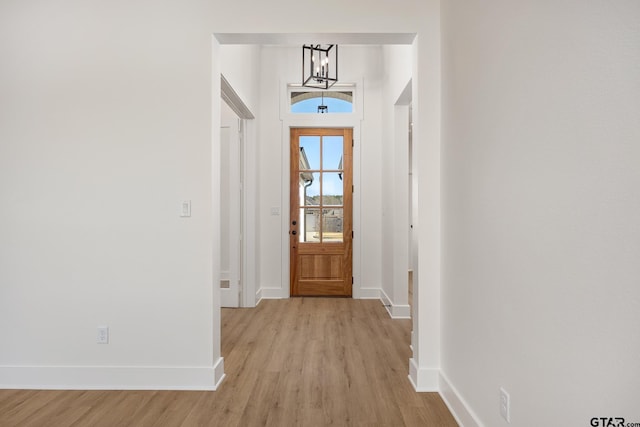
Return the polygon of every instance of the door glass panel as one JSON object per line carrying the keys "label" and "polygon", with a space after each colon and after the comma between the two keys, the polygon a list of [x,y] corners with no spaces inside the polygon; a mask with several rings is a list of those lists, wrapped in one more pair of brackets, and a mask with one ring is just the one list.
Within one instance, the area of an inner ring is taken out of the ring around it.
{"label": "door glass panel", "polygon": [[323,198],[322,203],[324,206],[343,205],[343,188],[342,173],[330,172],[325,172],[323,175],[322,188]]}
{"label": "door glass panel", "polygon": [[300,150],[300,164],[299,166],[300,170],[320,170],[320,136],[300,136],[299,140]]}
{"label": "door glass panel", "polygon": [[301,208],[300,211],[301,224],[299,229],[302,231],[300,235],[300,242],[320,242],[320,209],[314,208],[315,209]]}
{"label": "door glass panel", "polygon": [[320,172],[311,173],[313,172],[301,172],[300,175],[299,187],[300,193],[299,199],[302,205],[309,206],[320,206]]}
{"label": "door glass panel", "polygon": [[330,208],[328,209],[323,209],[322,214],[322,239],[324,243],[343,242],[343,208]]}
{"label": "door glass panel", "polygon": [[323,139],[323,163],[322,168],[325,170],[342,170],[343,142],[343,136],[325,136]]}

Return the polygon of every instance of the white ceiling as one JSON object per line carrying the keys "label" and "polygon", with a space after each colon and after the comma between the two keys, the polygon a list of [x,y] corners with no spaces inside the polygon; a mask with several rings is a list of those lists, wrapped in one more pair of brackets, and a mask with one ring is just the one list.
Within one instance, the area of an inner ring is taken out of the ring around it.
{"label": "white ceiling", "polygon": [[306,34],[300,33],[213,33],[220,44],[239,44],[278,45],[301,45],[307,43],[354,45],[383,45],[387,44],[404,45],[409,45],[413,43],[416,33],[310,33]]}

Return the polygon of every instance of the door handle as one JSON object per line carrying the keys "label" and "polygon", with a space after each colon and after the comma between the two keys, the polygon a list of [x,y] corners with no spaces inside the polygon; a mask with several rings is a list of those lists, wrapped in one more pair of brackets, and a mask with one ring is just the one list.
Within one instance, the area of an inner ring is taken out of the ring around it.
{"label": "door handle", "polygon": [[293,235],[296,235],[298,233],[296,232],[298,231],[295,230],[291,231],[292,236]]}

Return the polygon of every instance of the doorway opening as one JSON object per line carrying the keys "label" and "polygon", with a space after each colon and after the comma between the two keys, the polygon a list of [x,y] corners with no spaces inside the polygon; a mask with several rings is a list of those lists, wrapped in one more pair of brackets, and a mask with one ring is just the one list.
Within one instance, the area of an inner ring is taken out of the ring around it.
{"label": "doorway opening", "polygon": [[[415,33],[392,35],[320,35],[320,37],[335,37],[339,43],[359,45],[365,44],[400,45],[412,45],[411,56],[413,63],[412,71],[416,73],[420,68],[420,86],[416,84],[412,90],[415,102],[414,117],[422,126],[416,126],[416,141],[420,140],[420,144],[414,144],[414,164],[426,165],[418,181],[417,168],[413,169],[414,193],[420,193],[420,205],[422,210],[433,210],[433,215],[421,217],[421,224],[414,222],[414,243],[412,252],[414,275],[414,337],[422,337],[420,344],[426,341],[433,346],[417,345],[417,339],[413,339],[414,356],[411,360],[410,374],[416,388],[425,389],[433,385],[433,369],[427,368],[431,360],[436,360],[440,348],[439,333],[426,327],[439,315],[438,298],[428,298],[431,293],[439,291],[439,271],[437,267],[439,258],[439,179],[439,146],[438,132],[439,94],[438,89],[440,65],[437,46],[432,43],[419,43]],[[260,229],[268,237],[257,242],[264,246],[266,242],[273,243],[278,232],[280,237],[281,273],[276,272],[270,254],[277,252],[260,247],[260,255],[267,254],[266,260],[256,257],[260,271],[255,273],[252,282],[259,278],[265,282],[256,285],[256,301],[265,298],[285,298],[289,296],[288,275],[289,270],[288,241],[289,219],[282,215],[278,227],[270,225]],[[218,55],[220,45],[235,44],[262,45],[267,38],[272,45],[298,43],[308,40],[309,35],[214,33],[214,70],[220,70]],[[356,298],[380,298],[380,288],[368,287],[370,275],[359,281],[362,259],[369,259],[356,252],[353,259],[356,285],[353,290]],[[288,139],[289,126],[294,120],[281,116],[289,111],[282,109],[265,111],[270,119],[260,116],[260,127],[274,119],[280,118],[281,140]],[[281,144],[282,157],[268,156],[283,169],[280,177],[286,177],[289,166],[289,144]],[[278,93],[274,89],[276,79],[272,78],[266,85],[260,82],[261,100],[266,95],[278,97]],[[271,216],[280,216],[280,209],[276,206],[282,199],[271,203],[269,192],[265,197],[267,207],[271,206]],[[355,175],[357,189],[356,198],[361,193],[359,184],[363,173],[371,171],[358,165]],[[355,215],[357,219],[356,226],[363,223],[362,216],[369,212],[368,206],[363,210],[357,203]],[[270,57],[266,55],[253,55],[248,63],[260,67],[259,61]],[[276,125],[268,125],[267,134],[275,142],[278,130]],[[305,117],[295,120],[295,124],[303,126],[317,126]],[[359,120],[354,127],[358,144],[355,149],[365,152],[360,146]],[[283,194],[288,194],[289,179],[281,179]],[[433,32],[429,27],[419,39],[429,40]],[[435,266],[430,269],[424,269],[419,277],[418,265]],[[406,260],[403,264],[405,287],[406,283],[407,266]],[[291,81],[296,78],[280,77],[280,82]],[[417,245],[418,240],[423,247],[418,257]],[[280,96],[281,104],[288,98]],[[247,87],[253,87],[254,82],[250,82]],[[340,126],[348,120],[340,120]],[[401,231],[405,237],[407,228]],[[359,241],[360,230],[356,230]],[[417,200],[412,209],[416,210]],[[257,148],[247,148],[251,152]],[[417,183],[421,183],[419,192]],[[256,212],[248,208],[247,212]]]}
{"label": "doorway opening", "polygon": [[251,298],[247,298],[246,268],[248,264],[245,258],[247,250],[244,237],[247,220],[245,188],[246,174],[245,139],[247,122],[255,118],[225,78],[221,74],[221,97],[220,158],[220,238],[221,242],[220,261],[220,294],[222,307],[240,307],[253,306]]}

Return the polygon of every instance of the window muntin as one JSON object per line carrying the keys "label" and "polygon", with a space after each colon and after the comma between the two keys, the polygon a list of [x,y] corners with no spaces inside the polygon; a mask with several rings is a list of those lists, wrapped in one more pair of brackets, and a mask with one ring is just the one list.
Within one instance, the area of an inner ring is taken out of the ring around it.
{"label": "window muntin", "polygon": [[299,178],[301,233],[299,238],[301,242],[332,243],[343,242],[344,199],[343,164],[344,136],[300,136],[299,141],[300,151]]}

